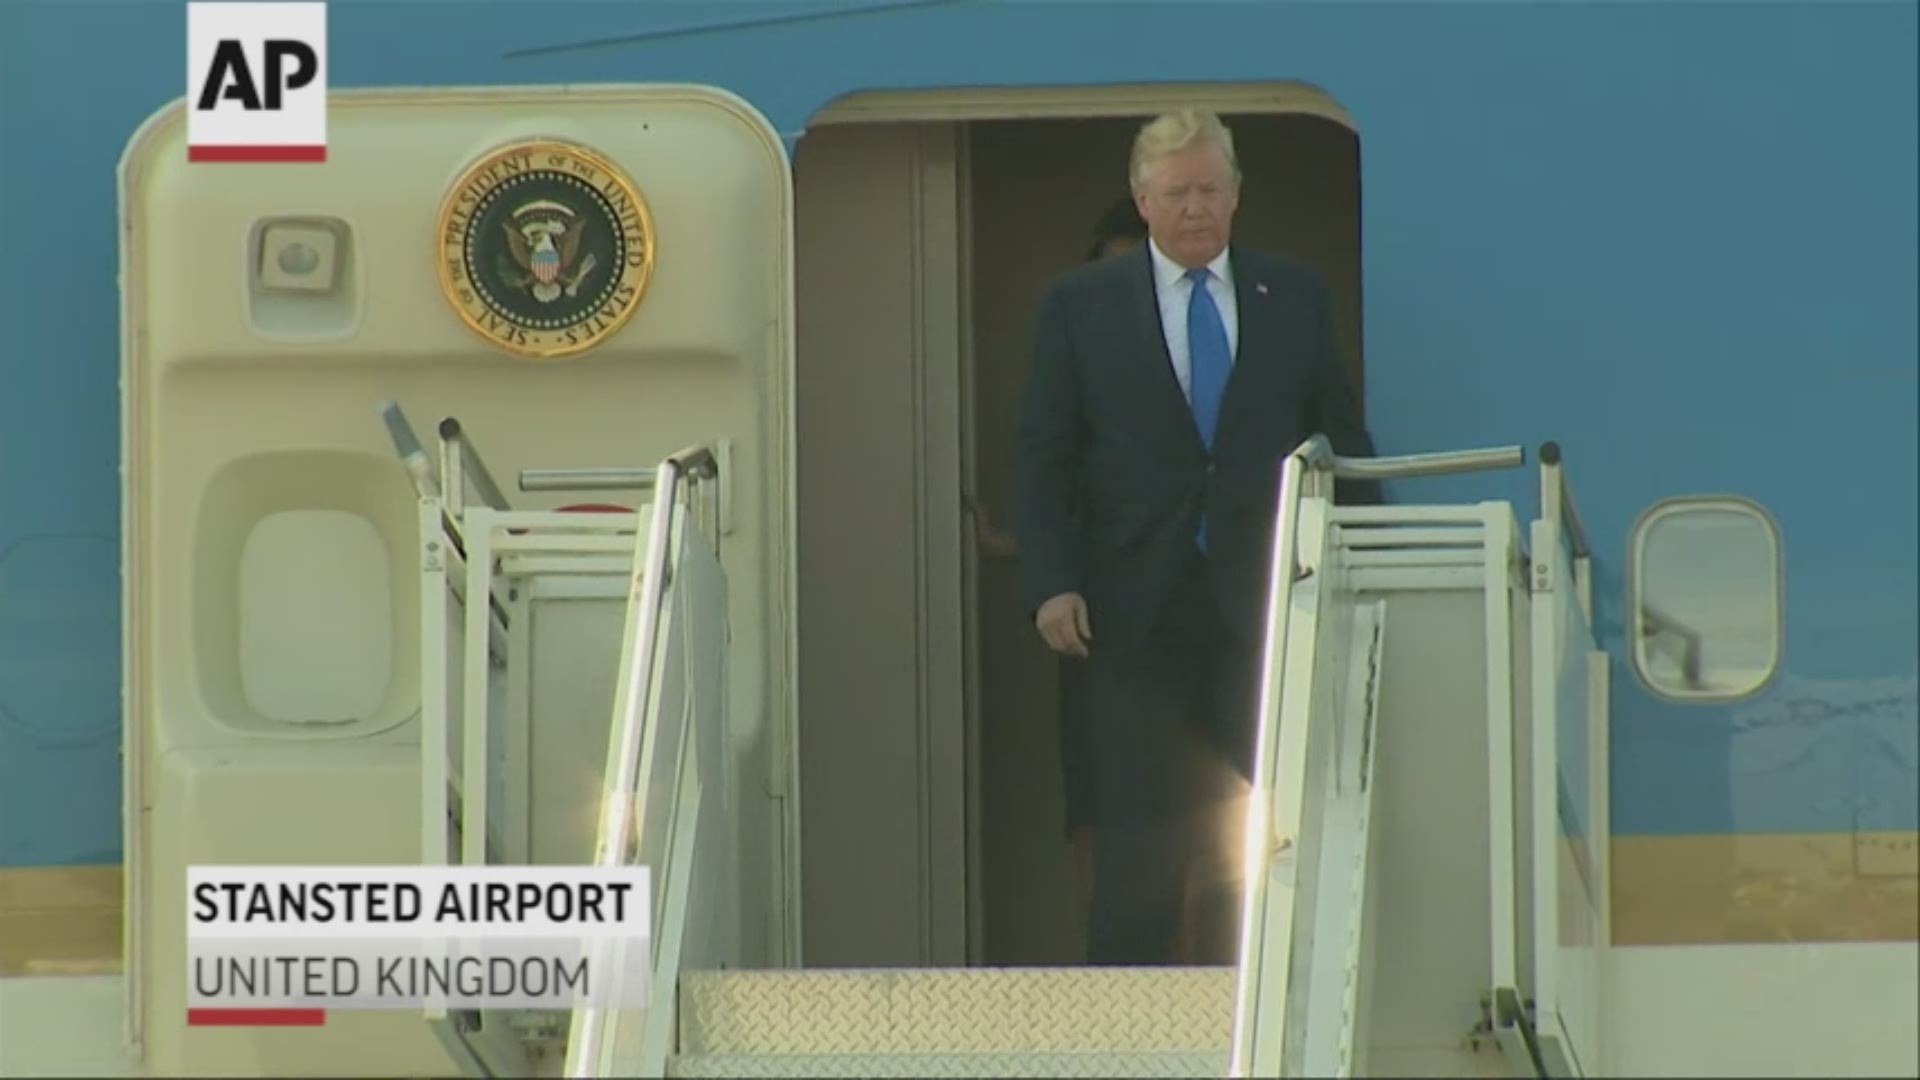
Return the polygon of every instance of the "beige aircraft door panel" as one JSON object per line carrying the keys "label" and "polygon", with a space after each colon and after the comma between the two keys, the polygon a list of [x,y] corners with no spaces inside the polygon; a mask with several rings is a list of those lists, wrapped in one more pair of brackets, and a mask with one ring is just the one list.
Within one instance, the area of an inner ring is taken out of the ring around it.
{"label": "beige aircraft door panel", "polygon": [[[685,446],[728,443],[726,566],[730,587],[732,740],[739,794],[744,955],[778,963],[788,945],[791,826],[777,796],[790,769],[792,275],[790,170],[778,136],[752,107],[721,91],[687,86],[336,92],[330,100],[325,164],[188,164],[181,102],[158,113],[130,141],[121,171],[126,592],[130,1023],[153,1071],[170,1074],[445,1073],[451,1065],[417,1013],[340,1013],[319,1030],[212,1031],[184,1026],[184,872],[197,863],[410,863],[420,858],[420,567],[416,497],[377,411],[394,400],[428,432],[440,417],[458,417],[516,510],[592,502],[637,505],[645,493],[523,493],[514,481],[522,468],[648,467]],[[607,742],[600,728],[547,735],[549,753]]]}

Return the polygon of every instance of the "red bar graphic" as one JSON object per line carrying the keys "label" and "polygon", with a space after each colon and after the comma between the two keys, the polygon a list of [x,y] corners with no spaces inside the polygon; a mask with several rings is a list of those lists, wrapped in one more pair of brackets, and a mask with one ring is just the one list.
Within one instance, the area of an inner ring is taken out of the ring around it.
{"label": "red bar graphic", "polygon": [[226,1008],[198,1008],[188,1010],[187,1022],[189,1026],[324,1026],[325,1009],[293,1008],[266,1009]]}
{"label": "red bar graphic", "polygon": [[325,145],[254,145],[242,146],[220,145],[189,146],[189,162],[249,163],[325,163],[327,154]]}

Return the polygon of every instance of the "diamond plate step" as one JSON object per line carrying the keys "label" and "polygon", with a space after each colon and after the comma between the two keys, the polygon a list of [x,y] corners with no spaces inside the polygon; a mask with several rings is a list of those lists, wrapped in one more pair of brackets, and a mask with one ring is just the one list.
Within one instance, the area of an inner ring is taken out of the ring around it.
{"label": "diamond plate step", "polygon": [[684,1055],[894,1055],[931,1053],[1009,1055],[1089,1051],[1111,1054],[1221,1053],[1230,1044],[1234,977],[1232,968],[1075,968],[789,970],[686,973],[681,980],[679,1051]]}
{"label": "diamond plate step", "polygon": [[758,1077],[791,1077],[796,1078],[855,1077],[1023,1077],[1187,1078],[1225,1075],[1228,1063],[1227,1052],[1143,1052],[1135,1053],[1088,1051],[1016,1054],[932,1054],[700,1055],[678,1057],[669,1061],[668,1076],[685,1078]]}

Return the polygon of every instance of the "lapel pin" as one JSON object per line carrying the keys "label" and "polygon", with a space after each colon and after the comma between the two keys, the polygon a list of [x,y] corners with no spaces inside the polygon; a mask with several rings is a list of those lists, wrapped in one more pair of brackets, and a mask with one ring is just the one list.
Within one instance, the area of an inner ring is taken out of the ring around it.
{"label": "lapel pin", "polygon": [[1268,294],[1268,289],[1265,283],[1256,283],[1256,292],[1263,295]]}

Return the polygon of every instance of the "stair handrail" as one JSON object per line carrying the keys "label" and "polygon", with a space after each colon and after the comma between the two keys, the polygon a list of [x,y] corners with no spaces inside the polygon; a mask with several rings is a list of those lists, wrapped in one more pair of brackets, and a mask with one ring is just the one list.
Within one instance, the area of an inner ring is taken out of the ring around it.
{"label": "stair handrail", "polygon": [[1540,514],[1543,519],[1551,523],[1556,535],[1564,536],[1571,550],[1573,577],[1584,614],[1591,624],[1594,617],[1591,590],[1591,543],[1564,469],[1562,449],[1556,441],[1547,441],[1540,446],[1538,452],[1541,468]]}
{"label": "stair handrail", "polygon": [[[1274,792],[1268,790],[1278,772],[1280,689],[1288,646],[1288,626],[1294,584],[1304,576],[1298,563],[1300,501],[1310,495],[1331,501],[1335,479],[1377,480],[1445,475],[1520,467],[1525,461],[1525,450],[1519,446],[1365,458],[1337,456],[1325,434],[1315,434],[1286,456],[1281,463],[1269,577],[1268,613],[1255,734],[1254,772],[1246,817],[1242,906],[1239,933],[1229,1077],[1248,1077],[1252,1064],[1257,1009],[1264,975],[1259,960],[1266,950],[1255,930],[1265,930],[1262,916],[1267,905],[1268,879],[1274,858],[1287,847],[1287,838],[1270,836]],[[1291,973],[1280,972],[1283,994]],[[1282,932],[1293,933],[1291,921]]]}
{"label": "stair handrail", "polygon": [[1299,506],[1309,470],[1320,471],[1333,456],[1327,438],[1316,434],[1282,460],[1278,489],[1275,534],[1269,570],[1268,611],[1255,737],[1254,770],[1246,820],[1242,907],[1240,922],[1229,1077],[1248,1077],[1253,1049],[1253,1023],[1263,973],[1257,962],[1265,943],[1256,934],[1266,903],[1268,867],[1273,853],[1269,827],[1271,811],[1269,788],[1277,765],[1271,751],[1276,748],[1279,670],[1285,653],[1292,589],[1295,582]]}
{"label": "stair handrail", "polygon": [[[667,591],[669,541],[678,516],[681,488],[684,480],[689,488],[718,476],[718,460],[705,445],[685,448],[665,458],[650,476],[656,491],[641,572],[639,612],[628,678],[615,759],[608,764],[615,780],[605,795],[593,866],[608,869],[623,867],[634,840],[640,793],[636,791],[642,744],[657,672],[657,639]],[[604,1005],[583,1006],[573,1032],[583,1045],[567,1055],[577,1064],[570,1077],[592,1077],[605,1033]]]}
{"label": "stair handrail", "polygon": [[441,479],[433,461],[428,455],[403,410],[396,401],[381,402],[379,411],[397,455],[406,469],[418,497],[422,499],[438,499],[442,490]]}

